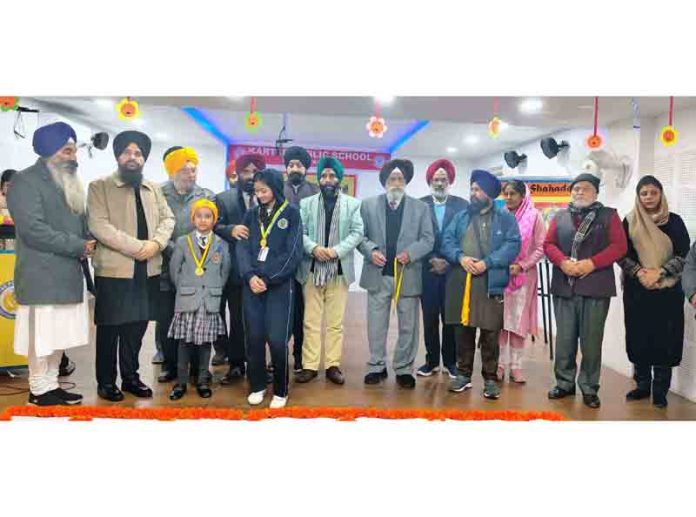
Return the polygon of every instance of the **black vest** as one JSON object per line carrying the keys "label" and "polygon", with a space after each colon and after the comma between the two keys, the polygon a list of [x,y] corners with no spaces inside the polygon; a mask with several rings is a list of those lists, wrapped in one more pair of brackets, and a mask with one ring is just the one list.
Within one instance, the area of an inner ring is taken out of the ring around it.
{"label": "black vest", "polygon": [[[603,269],[597,269],[584,278],[576,278],[572,288],[569,282],[569,277],[558,267],[554,265],[551,292],[554,296],[569,297],[576,295],[598,298],[616,296],[616,291],[613,265]],[[590,258],[607,247],[609,243],[609,229],[611,220],[615,212],[612,208],[602,207],[598,211],[589,233],[579,247],[577,258],[579,260]],[[576,230],[570,210],[564,209],[555,215],[556,223],[557,240],[561,251],[570,258],[572,245]]]}

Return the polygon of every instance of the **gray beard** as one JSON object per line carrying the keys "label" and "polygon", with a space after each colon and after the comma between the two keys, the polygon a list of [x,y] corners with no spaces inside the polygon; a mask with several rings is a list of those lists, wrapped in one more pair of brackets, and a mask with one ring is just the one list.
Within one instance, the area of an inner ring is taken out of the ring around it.
{"label": "gray beard", "polygon": [[393,202],[398,203],[403,199],[405,195],[405,191],[402,189],[391,189],[386,191],[386,196],[389,202]]}
{"label": "gray beard", "polygon": [[85,213],[86,197],[84,187],[77,173],[66,172],[49,164],[47,164],[52,177],[55,182],[63,192],[66,202],[71,211],[75,214],[81,215]]}

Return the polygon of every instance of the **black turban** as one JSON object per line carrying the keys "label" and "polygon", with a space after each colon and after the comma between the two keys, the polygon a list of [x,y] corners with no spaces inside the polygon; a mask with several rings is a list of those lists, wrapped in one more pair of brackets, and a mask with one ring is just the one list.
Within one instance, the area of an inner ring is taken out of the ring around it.
{"label": "black turban", "polygon": [[284,163],[286,168],[291,160],[299,160],[307,170],[311,165],[311,157],[307,151],[304,147],[294,146],[287,149],[284,154]]}
{"label": "black turban", "polygon": [[413,179],[414,169],[413,163],[409,160],[403,159],[394,159],[385,163],[380,172],[380,181],[383,186],[385,186],[388,178],[392,171],[398,168],[402,173],[407,184]]}
{"label": "black turban", "polygon": [[114,139],[113,144],[113,148],[116,159],[122,154],[126,147],[132,143],[136,144],[142,153],[146,161],[147,160],[151,149],[151,140],[147,135],[138,131],[130,130],[119,133]]}

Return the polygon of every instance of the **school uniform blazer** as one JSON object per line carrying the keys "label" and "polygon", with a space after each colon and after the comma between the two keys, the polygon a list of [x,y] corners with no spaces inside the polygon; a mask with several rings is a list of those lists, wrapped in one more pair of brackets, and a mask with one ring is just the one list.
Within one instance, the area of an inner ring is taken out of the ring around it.
{"label": "school uniform blazer", "polygon": [[267,245],[269,249],[265,262],[258,262],[260,247],[261,232],[259,220],[259,207],[246,211],[243,224],[249,228],[249,239],[239,241],[236,245],[236,257],[240,275],[244,280],[247,287],[250,279],[255,275],[262,279],[268,287],[281,284],[294,278],[297,269],[302,259],[302,224],[298,208],[288,204],[278,218],[267,237]]}
{"label": "school uniform blazer", "polygon": [[[364,226],[360,212],[361,202],[356,198],[340,193],[336,205],[339,211],[338,242],[333,248],[336,252],[341,264],[342,276],[347,285],[351,285],[355,281],[354,258],[354,250],[364,237]],[[319,238],[318,217],[320,205],[323,201],[321,194],[319,194],[303,199],[300,203],[300,210],[303,227],[303,238],[304,256],[297,275],[297,280],[301,283],[305,283],[310,274],[313,259],[312,250],[317,246],[324,246],[324,243],[317,242]]]}
{"label": "school uniform blazer", "polygon": [[201,251],[196,242],[196,232],[194,231],[189,234],[181,236],[177,239],[170,263],[170,275],[176,289],[175,312],[195,312],[204,304],[207,312],[219,312],[223,289],[230,273],[231,262],[227,243],[218,236],[211,232],[210,236],[213,238],[207,257],[203,265],[204,275],[199,277],[195,273],[196,265],[190,250],[187,238],[190,234],[197,259],[201,259]]}
{"label": "school uniform blazer", "polygon": [[[422,294],[422,259],[433,250],[435,239],[432,220],[429,207],[423,202],[410,196],[404,196],[405,203],[402,222],[396,248],[396,253],[408,252],[410,261],[404,269],[401,291],[401,296],[418,296]],[[382,194],[362,201],[361,212],[365,229],[365,237],[358,249],[365,257],[360,282],[360,286],[369,291],[378,290],[382,284],[382,269],[373,264],[371,255],[373,251],[378,249],[386,256],[386,195]],[[389,267],[393,268],[393,264],[387,264],[383,267]]]}

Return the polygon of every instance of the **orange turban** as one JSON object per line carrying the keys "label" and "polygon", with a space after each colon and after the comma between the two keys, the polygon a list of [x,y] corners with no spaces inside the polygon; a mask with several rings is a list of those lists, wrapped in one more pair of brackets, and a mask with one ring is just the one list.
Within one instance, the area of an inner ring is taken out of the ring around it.
{"label": "orange turban", "polygon": [[184,147],[169,153],[164,160],[164,165],[167,172],[170,177],[183,168],[187,162],[191,162],[197,166],[199,162],[198,156],[193,148],[189,147]]}
{"label": "orange turban", "polygon": [[198,209],[202,208],[206,208],[210,209],[213,215],[214,223],[217,223],[219,213],[216,204],[212,201],[206,198],[201,198],[194,202],[191,207],[191,219],[193,223],[195,213]]}

